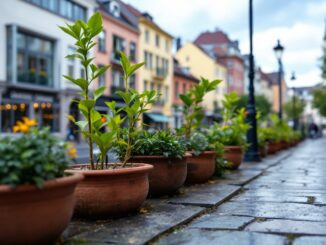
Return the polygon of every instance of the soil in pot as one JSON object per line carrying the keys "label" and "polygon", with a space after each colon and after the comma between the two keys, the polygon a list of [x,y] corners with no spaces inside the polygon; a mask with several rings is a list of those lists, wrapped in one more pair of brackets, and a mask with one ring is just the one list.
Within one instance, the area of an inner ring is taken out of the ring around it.
{"label": "soil in pot", "polygon": [[128,160],[132,163],[143,162],[153,165],[154,169],[149,173],[149,192],[151,196],[160,196],[175,193],[184,183],[186,179],[187,173],[187,161],[186,157],[181,159],[177,158],[169,158],[161,156],[135,156]]}
{"label": "soil in pot", "polygon": [[123,216],[138,211],[148,195],[148,190],[149,186],[148,181],[148,173],[154,168],[151,165],[139,163],[140,164],[135,164],[131,167],[99,170],[78,169],[76,168],[66,171],[75,173],[75,172],[84,174],[85,179],[76,187],[76,195],[77,201],[75,209],[75,216],[77,217],[91,219],[102,219]]}
{"label": "soil in pot", "polygon": [[238,168],[242,162],[243,156],[243,148],[240,146],[224,146],[224,151],[223,158],[229,162],[230,162],[231,165],[230,165],[229,169],[234,170]]}
{"label": "soil in pot", "polygon": [[209,180],[210,177],[212,177],[215,171],[215,165],[216,153],[213,151],[205,151],[200,154],[201,155],[196,156],[192,154],[187,157],[187,174],[186,183],[189,184],[203,183]]}
{"label": "soil in pot", "polygon": [[72,216],[75,203],[74,191],[76,186],[83,178],[79,173],[73,175],[64,177],[53,180],[47,181],[42,189],[38,189],[33,185],[22,185],[13,190],[8,186],[4,185],[0,185],[0,244],[29,244],[33,245],[42,244],[53,244],[67,226]]}

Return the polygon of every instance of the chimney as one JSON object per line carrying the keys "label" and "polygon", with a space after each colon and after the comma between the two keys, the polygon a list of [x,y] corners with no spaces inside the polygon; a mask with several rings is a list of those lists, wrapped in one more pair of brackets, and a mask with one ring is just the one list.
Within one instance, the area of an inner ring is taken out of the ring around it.
{"label": "chimney", "polygon": [[182,41],[180,37],[177,37],[176,40],[176,50],[178,51],[182,46]]}

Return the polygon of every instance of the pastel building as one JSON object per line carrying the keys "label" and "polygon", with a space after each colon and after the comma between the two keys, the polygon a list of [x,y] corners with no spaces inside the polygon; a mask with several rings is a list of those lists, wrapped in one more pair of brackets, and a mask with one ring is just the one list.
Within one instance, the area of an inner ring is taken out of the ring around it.
{"label": "pastel building", "polygon": [[203,49],[207,53],[217,61],[223,64],[227,69],[227,86],[228,92],[234,91],[241,95],[243,94],[244,88],[244,61],[241,55],[239,47],[239,42],[236,40],[231,40],[226,33],[218,29],[212,32],[209,31],[201,33],[195,40],[194,43]]}
{"label": "pastel building", "polygon": [[146,124],[153,128],[165,128],[171,125],[173,121],[172,112],[172,105],[173,99],[172,95],[173,73],[173,60],[172,47],[173,37],[159,26],[158,26],[151,15],[145,12],[141,12],[131,5],[126,5],[128,9],[137,19],[139,31],[140,32],[138,44],[138,53],[139,61],[145,61],[145,66],[138,71],[139,77],[139,82],[138,87],[139,91],[150,90],[155,90],[161,95],[159,100],[153,106],[149,112],[145,113],[143,119]]}
{"label": "pastel building", "polygon": [[174,61],[174,72],[173,83],[174,83],[173,90],[173,122],[172,127],[175,128],[180,128],[182,125],[184,118],[183,119],[182,108],[183,104],[180,98],[179,97],[180,94],[185,94],[199,82],[197,78],[192,75],[187,67],[182,67],[175,58]]}
{"label": "pastel building", "polygon": [[[104,102],[112,99],[119,100],[119,98],[115,93],[116,91],[125,89],[122,66],[120,64],[120,51],[124,52],[130,59],[134,63],[138,62],[139,34],[138,25],[135,21],[135,17],[130,13],[123,2],[115,0],[101,0],[99,8],[103,18],[103,32],[99,34],[98,43],[96,49],[95,62],[98,66],[111,65],[111,66],[106,73],[99,77],[96,86],[106,86],[107,88],[103,97],[98,102],[97,109],[103,113],[107,113],[109,109],[105,106]],[[139,75],[137,74],[130,78],[130,85],[137,90],[139,86]],[[122,106],[122,101],[119,101],[118,105]]]}
{"label": "pastel building", "polygon": [[15,122],[25,116],[37,119],[40,126],[49,126],[53,132],[61,134],[64,138],[67,128],[67,116],[71,108],[71,99],[79,95],[76,87],[62,77],[63,74],[78,75],[83,72],[80,63],[74,60],[68,60],[63,57],[73,49],[74,40],[61,31],[58,26],[80,19],[85,20],[91,16],[97,6],[96,1],[90,0],[50,0],[46,1],[36,0],[2,0],[0,12],[0,124],[0,132],[9,134]]}
{"label": "pastel building", "polygon": [[222,64],[216,61],[217,60],[199,46],[193,43],[187,43],[178,49],[176,54],[176,58],[181,66],[189,70],[190,73],[198,79],[202,77],[212,80],[218,79],[222,81],[215,91],[211,91],[204,97],[203,106],[206,112],[206,117],[213,117],[214,113],[218,107],[220,107],[225,94],[227,91],[227,71],[226,67]]}

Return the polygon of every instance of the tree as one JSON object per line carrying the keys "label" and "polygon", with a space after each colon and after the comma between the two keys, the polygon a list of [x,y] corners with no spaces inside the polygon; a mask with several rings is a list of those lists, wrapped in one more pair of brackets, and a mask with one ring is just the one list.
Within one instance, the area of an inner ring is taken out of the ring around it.
{"label": "tree", "polygon": [[[326,88],[324,87],[325,88],[321,88],[314,90],[313,95],[313,107],[317,109],[318,110],[320,115],[324,117],[326,117]],[[326,69],[325,72],[326,74]]]}
{"label": "tree", "polygon": [[322,70],[321,76],[325,81],[326,79],[326,48],[324,48],[323,51],[323,56],[321,58],[322,65],[321,66],[321,72]]}
{"label": "tree", "polygon": [[288,117],[288,118],[297,120],[297,118],[298,120],[304,111],[305,106],[305,102],[298,97],[296,96],[294,96],[294,97],[283,105],[284,109],[285,112]]}
{"label": "tree", "polygon": [[[255,100],[256,110],[261,113],[261,117],[264,118],[269,114],[271,113],[271,109],[272,105],[264,95],[257,95],[256,97],[255,95]],[[238,106],[237,108],[239,109],[243,107],[245,108],[247,106],[248,100],[248,95],[243,95],[240,98],[239,102],[238,100]]]}

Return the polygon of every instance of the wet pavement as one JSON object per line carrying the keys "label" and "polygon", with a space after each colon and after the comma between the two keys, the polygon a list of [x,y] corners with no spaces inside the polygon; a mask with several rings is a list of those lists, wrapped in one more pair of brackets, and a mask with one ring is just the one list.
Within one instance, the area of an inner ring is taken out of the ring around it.
{"label": "wet pavement", "polygon": [[288,158],[264,171],[261,175],[244,186],[243,191],[207,214],[203,215],[177,230],[159,239],[155,244],[226,244],[230,245],[255,244],[279,244],[308,245],[312,244],[321,245],[326,245],[326,139],[303,142]]}
{"label": "wet pavement", "polygon": [[291,244],[295,245],[326,244],[326,139],[305,141],[293,149],[287,150],[265,159],[259,163],[244,163],[239,170],[231,172],[223,179],[212,179],[206,184],[183,187],[177,195],[154,199],[148,199],[138,214],[114,220],[90,221],[73,220],[63,236],[66,244],[105,244],[215,244],[240,245],[244,244],[263,245]]}

